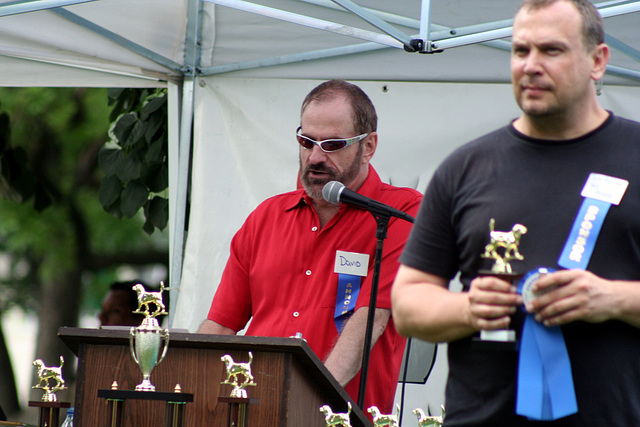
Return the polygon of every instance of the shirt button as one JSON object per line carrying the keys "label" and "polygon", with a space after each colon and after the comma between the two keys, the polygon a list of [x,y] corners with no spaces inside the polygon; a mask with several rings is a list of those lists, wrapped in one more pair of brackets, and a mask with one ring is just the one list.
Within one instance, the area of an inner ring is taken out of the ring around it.
{"label": "shirt button", "polygon": [[312,228],[313,233],[314,232],[318,230],[318,228],[319,227],[315,226],[313,227]]}
{"label": "shirt button", "polygon": [[300,313],[299,315],[299,311],[298,313],[297,311],[293,313],[293,316],[297,318],[298,316],[299,318]]}
{"label": "shirt button", "polygon": [[308,270],[304,273],[308,276],[310,276],[312,274],[311,270]]}

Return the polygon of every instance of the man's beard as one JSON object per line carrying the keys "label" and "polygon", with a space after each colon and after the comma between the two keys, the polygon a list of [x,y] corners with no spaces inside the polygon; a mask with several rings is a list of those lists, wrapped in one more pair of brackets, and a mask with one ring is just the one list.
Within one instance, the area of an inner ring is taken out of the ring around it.
{"label": "man's beard", "polygon": [[[323,199],[322,192],[324,185],[331,181],[338,181],[342,183],[346,186],[350,185],[358,174],[360,170],[363,149],[360,143],[359,148],[352,162],[344,172],[340,173],[326,165],[326,163],[309,164],[303,169],[300,163],[301,174],[300,178],[303,186],[307,194],[313,199]],[[308,173],[312,171],[317,172],[327,173],[329,177],[323,178],[311,178]]]}

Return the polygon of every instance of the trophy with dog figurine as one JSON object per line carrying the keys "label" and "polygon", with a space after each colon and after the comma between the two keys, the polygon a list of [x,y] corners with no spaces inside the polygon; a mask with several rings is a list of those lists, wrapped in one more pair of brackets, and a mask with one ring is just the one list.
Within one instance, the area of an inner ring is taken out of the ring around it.
{"label": "trophy with dog figurine", "polygon": [[169,340],[169,331],[160,327],[156,317],[162,315],[166,315],[165,306],[162,299],[162,293],[165,289],[163,281],[160,284],[160,291],[156,292],[152,292],[145,290],[144,286],[140,284],[133,285],[133,290],[137,292],[138,308],[132,313],[144,314],[145,317],[140,326],[131,328],[129,338],[131,355],[142,371],[143,377],[143,381],[135,387],[135,391],[155,391],[155,387],[150,380],[151,371],[164,359],[168,348]]}
{"label": "trophy with dog figurine", "polygon": [[247,405],[251,403],[257,403],[257,400],[248,398],[247,394],[246,387],[256,385],[251,367],[253,360],[253,353],[249,350],[248,355],[249,359],[248,362],[236,362],[229,353],[224,355],[220,358],[224,365],[226,373],[226,379],[220,383],[223,384],[234,385],[233,389],[229,397],[218,397],[218,401],[227,403],[229,408],[228,410],[227,425],[235,427],[244,427],[248,426],[248,409]]}
{"label": "trophy with dog figurine", "polygon": [[[490,270],[479,270],[479,276],[493,276],[513,284],[522,278],[524,274],[518,272],[514,272],[510,262],[516,260],[523,261],[524,257],[519,250],[521,238],[528,230],[524,225],[515,223],[509,231],[501,231],[495,230],[495,218],[491,218],[489,224],[489,234],[490,240],[480,257],[495,260]],[[515,330],[509,329],[500,329],[498,330],[481,330],[479,339],[475,339],[476,342],[491,343],[498,343],[500,348],[506,345],[508,349],[515,349],[516,338],[516,334]]]}
{"label": "trophy with dog figurine", "polygon": [[[67,389],[62,374],[62,368],[64,364],[64,358],[60,355],[60,366],[54,367],[47,367],[42,360],[38,359],[33,362],[33,365],[36,366],[37,372],[38,383],[31,388],[40,389],[45,391],[41,401],[46,402],[57,402],[57,398],[56,391]],[[52,380],[55,384],[50,384]]]}
{"label": "trophy with dog figurine", "polygon": [[40,407],[39,426],[59,427],[59,414],[61,408],[70,408],[70,402],[59,402],[56,393],[58,391],[67,389],[62,373],[62,369],[64,364],[64,358],[60,355],[60,366],[46,366],[42,359],[37,359],[32,363],[36,368],[37,384],[31,387],[35,389],[42,389],[45,393],[40,401],[29,401],[29,407]]}

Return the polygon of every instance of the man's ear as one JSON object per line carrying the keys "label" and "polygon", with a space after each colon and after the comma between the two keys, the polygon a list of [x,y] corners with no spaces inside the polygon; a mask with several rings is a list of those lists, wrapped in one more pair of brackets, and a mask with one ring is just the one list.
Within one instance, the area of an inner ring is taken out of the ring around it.
{"label": "man's ear", "polygon": [[363,147],[363,159],[368,163],[373,156],[377,148],[378,136],[377,132],[372,132],[362,141]]}
{"label": "man's ear", "polygon": [[591,74],[591,78],[595,81],[602,79],[606,71],[606,67],[608,63],[610,56],[610,52],[609,47],[605,43],[601,43],[593,50],[592,56],[593,64]]}

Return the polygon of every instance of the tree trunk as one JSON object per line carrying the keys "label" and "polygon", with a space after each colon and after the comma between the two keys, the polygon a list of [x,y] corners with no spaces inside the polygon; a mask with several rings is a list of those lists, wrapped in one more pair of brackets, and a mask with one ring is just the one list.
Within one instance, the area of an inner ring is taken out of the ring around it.
{"label": "tree trunk", "polygon": [[[35,358],[42,359],[46,366],[60,366],[60,356],[64,357],[63,377],[69,387],[75,382],[76,357],[66,346],[57,335],[60,326],[77,326],[78,319],[81,283],[81,276],[79,271],[69,271],[59,279],[44,282],[42,288],[42,295],[40,302],[39,324]],[[69,390],[57,392],[58,401],[64,401],[73,402],[73,386]],[[32,391],[30,400],[42,400],[42,391],[37,389]],[[33,384],[37,383],[34,379]]]}
{"label": "tree trunk", "polygon": [[0,378],[3,378],[0,382],[0,403],[5,414],[8,415],[16,413],[20,410],[20,406],[18,398],[15,379],[10,357],[3,332],[2,325],[2,320],[0,316]]}

